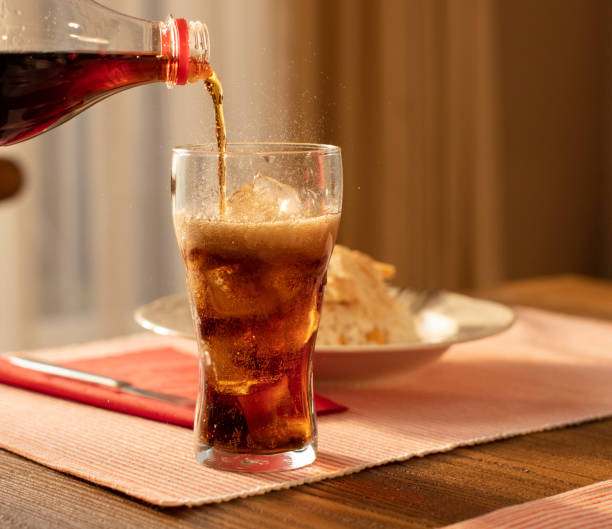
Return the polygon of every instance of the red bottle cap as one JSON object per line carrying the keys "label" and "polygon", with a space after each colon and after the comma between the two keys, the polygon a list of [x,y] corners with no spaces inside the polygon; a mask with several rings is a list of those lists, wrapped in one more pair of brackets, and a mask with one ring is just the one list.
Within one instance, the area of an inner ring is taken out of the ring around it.
{"label": "red bottle cap", "polygon": [[190,55],[189,38],[189,31],[187,21],[181,18],[175,20],[176,25],[178,32],[179,49],[178,60],[178,67],[176,85],[182,85],[186,84],[188,79]]}

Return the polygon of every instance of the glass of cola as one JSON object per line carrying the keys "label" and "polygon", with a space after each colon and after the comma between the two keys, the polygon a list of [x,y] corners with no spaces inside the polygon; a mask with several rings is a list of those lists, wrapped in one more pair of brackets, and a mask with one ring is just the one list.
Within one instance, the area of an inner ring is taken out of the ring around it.
{"label": "glass of cola", "polygon": [[200,381],[195,423],[196,455],[199,462],[220,469],[239,471],[276,471],[296,468],[312,463],[316,457],[317,435],[313,396],[312,373],[313,352],[321,311],[327,267],[338,229],[342,197],[342,165],[339,147],[313,144],[229,144],[224,154],[214,145],[179,146],[173,150],[171,186],[175,232],[186,270],[186,283],[200,356]]}

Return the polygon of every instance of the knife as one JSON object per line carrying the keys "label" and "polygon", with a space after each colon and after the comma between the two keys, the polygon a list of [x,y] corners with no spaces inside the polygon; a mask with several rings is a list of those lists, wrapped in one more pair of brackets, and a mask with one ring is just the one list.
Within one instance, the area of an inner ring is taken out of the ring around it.
{"label": "knife", "polygon": [[194,400],[186,397],[139,388],[126,381],[62,366],[32,359],[24,357],[8,356],[6,359],[11,363],[19,367],[51,375],[80,381],[116,389],[120,391],[185,407],[193,408],[196,405]]}

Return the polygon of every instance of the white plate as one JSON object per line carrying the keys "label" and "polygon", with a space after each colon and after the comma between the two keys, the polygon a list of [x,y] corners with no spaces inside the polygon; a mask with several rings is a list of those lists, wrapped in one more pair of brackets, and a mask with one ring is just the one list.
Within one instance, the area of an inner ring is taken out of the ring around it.
{"label": "white plate", "polygon": [[[415,324],[418,336],[414,341],[404,343],[375,345],[317,346],[315,350],[314,367],[316,383],[335,382],[366,382],[390,376],[404,375],[438,359],[451,345],[491,336],[508,329],[514,323],[515,315],[510,308],[501,304],[445,291],[426,291],[421,293],[405,292],[412,300],[417,310],[415,314]],[[195,338],[187,296],[182,293],[161,298],[136,310],[135,319],[143,327],[159,334]]]}

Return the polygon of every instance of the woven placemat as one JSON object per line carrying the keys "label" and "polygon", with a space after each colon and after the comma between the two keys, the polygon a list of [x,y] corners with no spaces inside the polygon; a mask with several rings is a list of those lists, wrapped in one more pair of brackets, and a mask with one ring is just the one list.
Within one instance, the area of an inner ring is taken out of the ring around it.
{"label": "woven placemat", "polygon": [[445,527],[445,529],[612,529],[612,480],[608,480],[549,497],[498,510],[488,514]]}
{"label": "woven placemat", "polygon": [[[446,355],[414,377],[382,387],[325,389],[324,395],[350,407],[348,412],[319,418],[319,458],[313,466],[292,471],[262,474],[242,474],[217,471],[196,464],[192,451],[192,434],[186,429],[71,402],[6,386],[0,386],[0,446],[53,468],[161,506],[195,505],[224,501],[351,473],[372,466],[526,433],[548,429],[612,415],[612,324],[529,309],[518,309],[518,321],[511,330],[499,336],[453,347]],[[169,338],[139,335],[132,338],[39,352],[38,356],[53,362],[166,345],[193,351],[193,343]]]}

